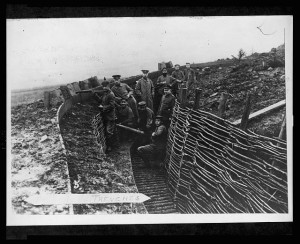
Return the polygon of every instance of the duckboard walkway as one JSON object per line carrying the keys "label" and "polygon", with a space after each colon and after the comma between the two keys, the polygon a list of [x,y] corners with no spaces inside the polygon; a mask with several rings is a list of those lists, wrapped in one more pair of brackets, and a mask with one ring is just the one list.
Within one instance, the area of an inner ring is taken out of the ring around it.
{"label": "duckboard walkway", "polygon": [[134,154],[135,155],[131,155],[132,168],[135,182],[138,189],[139,193],[142,193],[151,198],[151,199],[144,202],[144,204],[149,214],[170,214],[175,213],[179,214],[181,213],[177,210],[173,200],[167,186],[166,173],[163,169],[159,168],[146,168],[142,160],[139,156]]}

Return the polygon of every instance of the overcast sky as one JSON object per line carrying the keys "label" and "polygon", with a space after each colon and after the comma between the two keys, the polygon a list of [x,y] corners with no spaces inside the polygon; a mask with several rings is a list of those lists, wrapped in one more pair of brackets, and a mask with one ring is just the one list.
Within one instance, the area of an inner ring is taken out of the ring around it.
{"label": "overcast sky", "polygon": [[[158,69],[158,63],[164,61],[182,65],[186,62],[196,63],[214,61],[218,59],[230,57],[236,54],[241,47],[249,54],[253,52],[265,52],[284,43],[284,28],[291,26],[291,19],[285,16],[258,16],[244,17],[171,17],[127,18],[90,18],[56,19],[35,19],[7,20],[7,81],[12,89],[28,88],[63,83],[69,83],[86,79],[92,76],[99,76],[97,78],[110,77],[114,74],[119,74],[125,77],[140,74],[140,69],[148,69],[153,72]],[[256,28],[260,25],[263,32],[270,35],[264,35]]]}

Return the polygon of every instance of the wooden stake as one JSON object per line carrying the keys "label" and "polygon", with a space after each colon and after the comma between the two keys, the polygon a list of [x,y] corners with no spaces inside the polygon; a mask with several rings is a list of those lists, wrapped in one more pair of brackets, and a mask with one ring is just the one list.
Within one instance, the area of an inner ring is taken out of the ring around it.
{"label": "wooden stake", "polygon": [[48,110],[50,106],[50,92],[49,91],[45,91],[44,94],[44,105]]}
{"label": "wooden stake", "polygon": [[199,104],[202,91],[201,89],[197,88],[195,92],[195,99],[193,109],[195,110],[199,109],[200,104]]}
{"label": "wooden stake", "polygon": [[183,108],[186,106],[187,102],[187,88],[182,88],[182,94],[181,103]]}
{"label": "wooden stake", "polygon": [[247,95],[245,108],[243,114],[240,126],[240,130],[241,129],[245,131],[247,128],[248,121],[250,113],[251,107],[251,100],[252,94],[248,93]]}
{"label": "wooden stake", "polygon": [[[286,114],[284,114],[284,116],[280,131],[278,138],[281,139],[283,139],[283,136],[286,129]],[[279,167],[278,163],[274,160],[272,162],[272,166],[277,168],[278,167]],[[270,174],[272,175],[276,174],[276,172],[273,168],[270,170]],[[278,141],[277,146],[280,146],[280,144]],[[267,192],[268,191],[271,189],[267,188]]]}

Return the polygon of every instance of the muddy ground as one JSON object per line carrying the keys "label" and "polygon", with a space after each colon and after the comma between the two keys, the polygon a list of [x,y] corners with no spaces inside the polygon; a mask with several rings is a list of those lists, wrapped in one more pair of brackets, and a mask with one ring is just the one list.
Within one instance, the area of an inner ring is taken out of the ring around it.
{"label": "muddy ground", "polygon": [[11,191],[13,211],[17,214],[69,214],[69,206],[65,205],[47,206],[35,206],[26,202],[27,197],[38,194],[64,194],[68,192],[68,179],[66,158],[65,158],[62,145],[59,138],[59,132],[56,120],[57,106],[49,110],[45,109],[42,100],[25,105],[19,105],[12,108],[11,117]]}

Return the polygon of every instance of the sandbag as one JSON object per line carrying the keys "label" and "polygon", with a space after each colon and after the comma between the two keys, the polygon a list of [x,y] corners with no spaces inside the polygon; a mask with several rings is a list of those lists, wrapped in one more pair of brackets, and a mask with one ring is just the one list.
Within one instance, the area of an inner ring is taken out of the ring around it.
{"label": "sandbag", "polygon": [[61,90],[59,89],[54,90],[49,92],[50,104],[51,106],[55,106],[60,103],[63,103],[64,102],[64,98]]}
{"label": "sandbag", "polygon": [[75,91],[76,92],[81,90],[78,82],[75,82],[71,83]]}
{"label": "sandbag", "polygon": [[60,86],[60,90],[62,93],[62,97],[63,95],[64,100],[67,100],[72,97],[70,91],[67,86]]}
{"label": "sandbag", "polygon": [[98,86],[100,86],[100,82],[98,80],[97,76],[93,77],[92,77],[88,79],[88,83],[90,88],[94,88]]}
{"label": "sandbag", "polygon": [[70,91],[71,96],[74,96],[76,94],[75,91],[74,87],[70,84],[67,84],[67,87]]}

